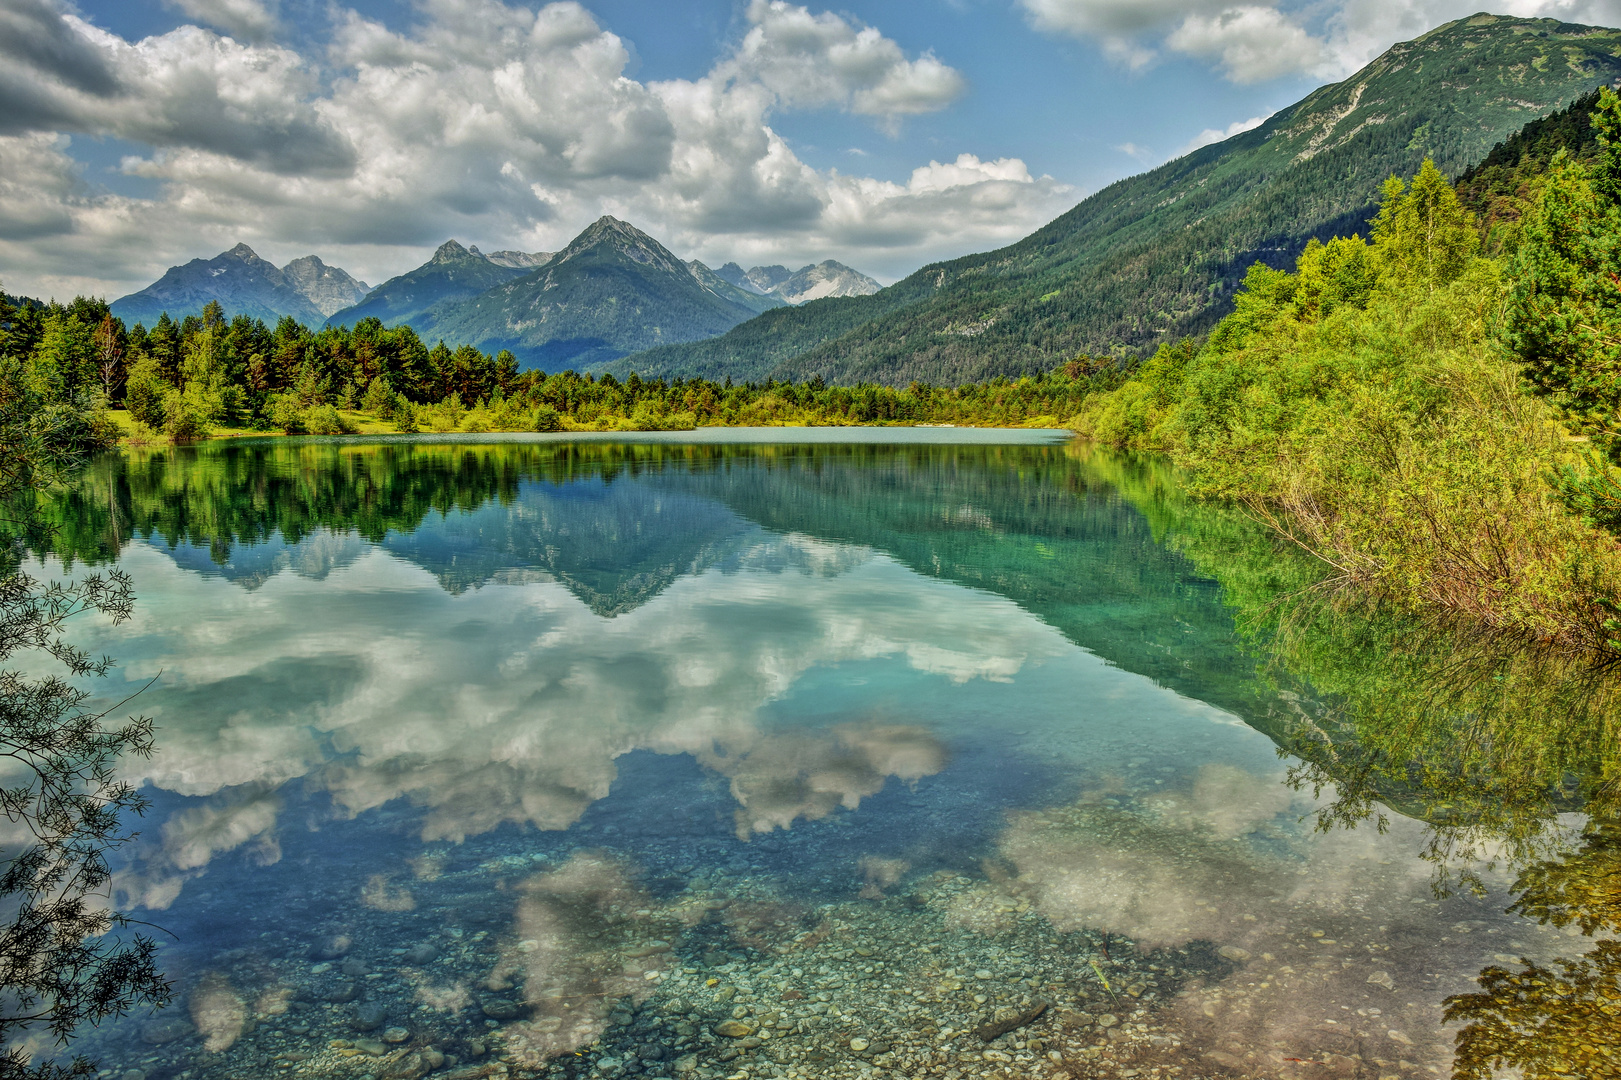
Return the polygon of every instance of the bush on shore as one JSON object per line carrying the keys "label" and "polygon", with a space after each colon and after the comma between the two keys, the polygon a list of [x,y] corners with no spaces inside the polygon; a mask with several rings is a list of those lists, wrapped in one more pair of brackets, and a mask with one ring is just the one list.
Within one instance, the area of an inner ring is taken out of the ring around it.
{"label": "bush on shore", "polygon": [[1621,596],[1621,556],[1613,537],[1571,515],[1550,477],[1580,457],[1551,402],[1526,392],[1516,360],[1494,336],[1509,287],[1500,263],[1479,256],[1476,224],[1433,164],[1427,163],[1410,185],[1390,182],[1369,240],[1354,236],[1307,247],[1293,273],[1253,267],[1233,313],[1203,342],[1164,347],[1121,388],[1089,400],[1077,425],[1105,443],[1166,452],[1187,468],[1196,492],[1242,500],[1255,515],[1320,560],[1329,573],[1320,588],[1360,588],[1412,610],[1445,608],[1490,627],[1585,649],[1616,651],[1606,598]]}

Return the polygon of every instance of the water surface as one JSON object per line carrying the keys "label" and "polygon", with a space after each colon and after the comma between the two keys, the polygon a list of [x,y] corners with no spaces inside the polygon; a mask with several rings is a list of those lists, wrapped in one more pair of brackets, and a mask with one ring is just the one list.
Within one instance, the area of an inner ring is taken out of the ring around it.
{"label": "water surface", "polygon": [[[1313,574],[1237,512],[1188,502],[1158,463],[1111,456],[1045,434],[906,429],[639,438],[279,440],[106,457],[50,508],[59,530],[46,569],[117,562],[136,582],[136,617],[117,629],[85,627],[83,643],[120,659],[109,697],[155,679],[136,704],[159,724],[159,753],[129,767],[155,804],[116,878],[120,899],[173,935],[163,952],[177,1004],[91,1033],[77,1045],[121,1077],[679,1076],[1427,1077],[1468,1071],[1472,1054],[1537,1075],[1610,1076],[1614,837],[1594,797],[1615,787],[1608,692],[1530,659],[1377,614],[1275,606]],[[1488,968],[1525,985],[1477,984]]]}

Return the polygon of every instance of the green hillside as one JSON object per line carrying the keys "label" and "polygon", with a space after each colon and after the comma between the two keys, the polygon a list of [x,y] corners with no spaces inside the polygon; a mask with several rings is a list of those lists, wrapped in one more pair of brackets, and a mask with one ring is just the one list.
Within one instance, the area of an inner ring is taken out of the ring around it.
{"label": "green hillside", "polygon": [[1600,101],[1597,88],[1566,107],[1530,123],[1498,145],[1479,162],[1458,178],[1455,185],[1461,201],[1485,224],[1494,251],[1511,239],[1510,234],[1531,194],[1531,182],[1545,171],[1560,149],[1584,160],[1593,158],[1598,152],[1597,134],[1590,123],[1592,113]]}
{"label": "green hillside", "polygon": [[873,296],[826,300],[766,314],[716,339],[644,352],[610,365],[615,373],[799,380],[957,383],[1047,369],[1077,354],[1142,353],[1163,341],[1206,330],[1229,309],[1232,294],[1252,262],[1289,267],[1309,239],[1365,230],[1371,198],[1389,174],[1412,175],[1427,155],[1450,175],[1458,175],[1531,120],[1621,76],[1621,31],[1478,14],[1396,46],[1354,76],[1311,94],[1258,128],[1101,190],[1034,234],[1006,248],[929,266]]}

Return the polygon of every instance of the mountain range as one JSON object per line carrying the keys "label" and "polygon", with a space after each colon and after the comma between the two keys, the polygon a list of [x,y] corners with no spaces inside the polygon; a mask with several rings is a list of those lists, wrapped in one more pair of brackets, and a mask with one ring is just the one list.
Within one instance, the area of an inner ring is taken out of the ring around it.
{"label": "mountain range", "polygon": [[129,323],[154,322],[165,311],[175,318],[199,314],[210,301],[219,301],[229,316],[243,315],[273,324],[286,315],[308,324],[320,325],[329,316],[365,297],[370,287],[339,268],[328,266],[316,255],[304,256],[280,268],[260,257],[245,244],[239,244],[209,260],[197,259],[169,269],[158,281],[140,291],[118,299],[110,305],[113,314]]}
{"label": "mountain range", "polygon": [[769,312],[714,339],[654,349],[610,364],[608,371],[658,377],[697,376],[742,380],[822,378],[830,383],[923,381],[950,384],[1045,370],[1079,354],[1142,354],[1163,342],[1206,330],[1226,312],[1247,268],[1256,261],[1289,267],[1309,239],[1364,231],[1383,179],[1414,174],[1426,156],[1455,177],[1528,122],[1621,75],[1621,30],[1478,14],[1401,43],[1343,82],[1323,87],[1251,130],[1105,188],[1028,237],[1000,250],[931,265],[872,295],[829,299]]}
{"label": "mountain range", "polygon": [[803,267],[723,265],[719,270],[681,260],[656,240],[618,218],[602,217],[557,253],[481,252],[450,240],[422,266],[372,289],[310,255],[279,270],[244,246],[172,269],[151,287],[115,302],[113,311],[129,320],[190,313],[218,298],[230,313],[347,325],[369,316],[454,344],[511,350],[525,365],[673,377],[951,384],[1046,370],[1077,355],[1141,355],[1163,342],[1206,330],[1230,308],[1231,298],[1251,263],[1288,267],[1309,240],[1365,230],[1383,179],[1413,173],[1427,156],[1450,175],[1459,175],[1528,123],[1621,76],[1621,30],[1482,14],[1450,23],[1395,47],[1343,82],[1323,87],[1255,128],[1103,189],[1026,238],[999,250],[929,265],[888,288],[833,260]]}
{"label": "mountain range", "polygon": [[[525,366],[590,368],[651,346],[715,336],[783,301],[743,290],[721,279],[701,263],[682,261],[651,236],[620,220],[605,215],[544,262],[476,293],[438,300],[405,320],[422,334],[491,351],[509,349]],[[423,297],[425,280],[407,283],[407,274],[378,288]],[[367,304],[334,315],[334,322],[346,322],[364,313]]]}
{"label": "mountain range", "polygon": [[819,264],[809,264],[797,271],[790,271],[782,265],[756,266],[746,271],[734,262],[726,263],[714,273],[734,286],[764,296],[774,296],[793,306],[832,296],[863,296],[878,292],[882,287],[877,281],[837,261],[827,260]]}
{"label": "mountain range", "polygon": [[333,325],[350,325],[368,317],[377,317],[386,325],[410,324],[420,332],[427,332],[433,320],[429,313],[436,308],[474,297],[548,262],[552,253],[498,252],[488,256],[451,239],[439,247],[427,263],[374,288],[357,303],[329,313]]}
{"label": "mountain range", "polygon": [[286,315],[312,325],[351,325],[373,316],[389,326],[408,324],[424,337],[496,351],[509,348],[526,366],[593,368],[647,347],[715,336],[765,311],[827,295],[860,295],[880,288],[875,280],[832,260],[791,272],[779,265],[743,271],[730,262],[720,274],[697,260],[684,262],[647,234],[616,218],[602,217],[558,252],[482,251],[450,239],[425,264],[371,289],[311,255],[277,269],[242,243],[217,257],[172,268],[153,286],[114,302],[112,311],[128,321],[153,321],[164,311],[177,318],[199,313],[210,300],[218,300],[231,316],[243,314],[273,322]]}

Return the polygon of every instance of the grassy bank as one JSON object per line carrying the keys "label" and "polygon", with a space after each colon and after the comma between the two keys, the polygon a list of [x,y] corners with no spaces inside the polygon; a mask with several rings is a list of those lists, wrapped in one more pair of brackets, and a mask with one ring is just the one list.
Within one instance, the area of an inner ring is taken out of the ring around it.
{"label": "grassy bank", "polygon": [[125,446],[266,435],[530,432],[613,432],[692,430],[703,427],[920,426],[1065,428],[1096,385],[1090,377],[1059,374],[962,388],[915,387],[900,391],[885,387],[829,388],[774,384],[728,388],[711,384],[672,386],[650,383],[627,391],[623,385],[576,378],[575,390],[548,397],[544,390],[480,400],[468,408],[457,398],[431,403],[414,403],[395,395],[348,409],[324,403],[303,408],[278,424],[239,417],[234,423],[192,419],[175,428],[152,416],[146,424],[127,408],[110,408],[107,418]]}

